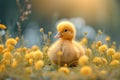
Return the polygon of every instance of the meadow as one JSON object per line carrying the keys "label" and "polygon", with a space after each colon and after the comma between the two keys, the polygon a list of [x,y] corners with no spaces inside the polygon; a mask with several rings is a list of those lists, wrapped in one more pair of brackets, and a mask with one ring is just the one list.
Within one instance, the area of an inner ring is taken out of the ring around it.
{"label": "meadow", "polygon": [[[118,47],[115,45],[117,44],[116,42],[112,42],[110,37],[108,35],[105,40],[106,42],[107,43],[103,43],[102,41],[95,41],[91,42],[87,37],[87,32],[84,33],[84,37],[77,43],[84,46],[85,50],[85,55],[81,57],[80,58],[78,61],[78,65],[74,67],[69,67],[66,63],[64,66],[56,65],[48,59],[47,52],[51,44],[51,40],[50,39],[52,32],[48,32],[48,38],[45,38],[44,30],[42,27],[40,30],[41,35],[42,34],[44,43],[42,46],[38,46],[34,45],[31,47],[27,47],[26,48],[24,39],[20,36],[13,38],[10,37],[8,33],[4,36],[6,37],[0,36],[0,80],[119,80],[120,76],[120,51]],[[0,24],[0,29],[6,29],[6,26],[2,24]],[[102,33],[103,32],[99,30],[97,35],[101,35]],[[21,43],[22,44],[18,47],[15,46],[19,43]],[[58,53],[59,56],[62,56],[62,53]]]}

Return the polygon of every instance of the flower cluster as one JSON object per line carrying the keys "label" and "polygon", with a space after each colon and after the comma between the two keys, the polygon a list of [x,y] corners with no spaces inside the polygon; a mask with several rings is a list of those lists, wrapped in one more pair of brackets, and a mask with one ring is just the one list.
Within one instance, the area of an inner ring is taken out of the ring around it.
{"label": "flower cluster", "polygon": [[[24,46],[16,47],[17,43],[21,40],[20,39],[19,37],[13,38],[7,38],[5,42],[4,40],[3,43],[0,43],[0,80],[14,79],[19,80],[19,79],[24,80],[71,80],[111,80],[116,79],[114,80],[119,80],[120,70],[120,51],[117,47],[115,42],[111,43],[110,38],[111,37],[106,37],[106,44],[101,41],[93,41],[91,44],[87,38],[87,33],[85,33],[85,37],[80,41],[80,45],[83,45],[85,49],[85,55],[81,56],[78,60],[78,65],[77,63],[76,67],[70,66],[66,64],[64,64],[64,66],[57,65],[57,66],[51,62],[50,61],[47,55],[47,52],[49,48],[49,44],[50,44],[48,39],[44,39],[42,40],[45,40],[45,45],[43,46],[39,46],[33,45],[32,47],[28,47]],[[59,57],[63,56],[63,55],[62,51],[58,51],[57,55],[60,62],[61,58]],[[44,38],[44,30],[42,27],[40,30],[41,34],[42,32],[43,38]],[[2,27],[7,27],[2,25],[0,25],[0,29],[5,29]],[[103,32],[99,31],[98,35],[101,35],[102,33]],[[50,38],[51,32],[48,33],[48,34]]]}

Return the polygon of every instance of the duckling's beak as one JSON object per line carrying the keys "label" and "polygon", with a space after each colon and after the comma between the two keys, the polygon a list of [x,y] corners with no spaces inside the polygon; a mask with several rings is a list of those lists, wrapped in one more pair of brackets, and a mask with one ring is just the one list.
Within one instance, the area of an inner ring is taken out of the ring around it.
{"label": "duckling's beak", "polygon": [[62,35],[59,31],[55,36],[55,38],[61,38],[62,36]]}

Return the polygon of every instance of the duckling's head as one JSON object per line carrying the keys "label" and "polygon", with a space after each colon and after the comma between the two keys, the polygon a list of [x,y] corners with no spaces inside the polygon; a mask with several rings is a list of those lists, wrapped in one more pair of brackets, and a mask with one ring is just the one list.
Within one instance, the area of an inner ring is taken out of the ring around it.
{"label": "duckling's head", "polygon": [[57,25],[57,30],[58,32],[55,37],[58,38],[64,39],[67,40],[73,40],[76,34],[76,31],[74,26],[71,22],[65,21],[60,23]]}

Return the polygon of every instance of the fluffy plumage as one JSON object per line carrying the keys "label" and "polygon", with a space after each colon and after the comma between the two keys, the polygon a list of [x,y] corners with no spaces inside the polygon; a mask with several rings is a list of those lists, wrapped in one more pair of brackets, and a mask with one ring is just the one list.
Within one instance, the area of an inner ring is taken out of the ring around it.
{"label": "fluffy plumage", "polygon": [[[80,56],[84,55],[84,48],[81,46],[75,41],[74,40],[76,33],[76,31],[74,25],[72,23],[65,21],[57,25],[57,30],[58,32],[56,36],[55,37],[60,39],[58,40],[54,43],[53,44],[50,48],[48,52],[48,57],[49,55],[50,60],[56,64],[58,64],[58,61],[60,57],[60,65],[63,66],[65,64],[67,64],[71,66],[72,65],[76,65],[78,60]],[[61,50],[62,54],[61,56],[59,55],[58,54],[59,50],[60,52]]]}

